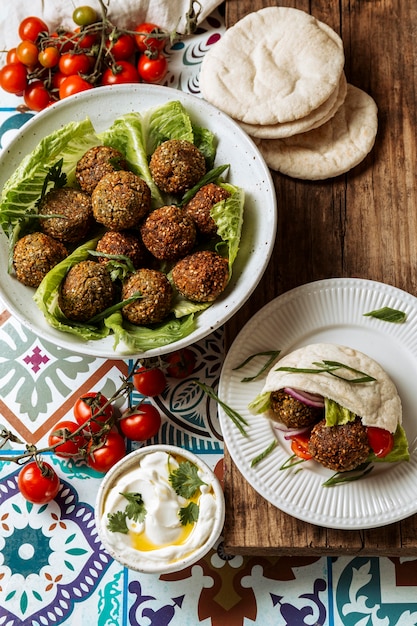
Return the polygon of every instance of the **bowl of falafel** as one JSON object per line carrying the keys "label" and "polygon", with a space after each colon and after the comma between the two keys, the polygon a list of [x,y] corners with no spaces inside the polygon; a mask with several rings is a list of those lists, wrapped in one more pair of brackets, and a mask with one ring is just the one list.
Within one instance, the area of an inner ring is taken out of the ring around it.
{"label": "bowl of falafel", "polygon": [[245,303],[262,277],[272,252],[276,229],[276,199],[270,172],[252,140],[230,118],[200,98],[167,87],[140,84],[98,88],[58,102],[28,121],[0,157],[1,200],[0,205],[0,292],[6,306],[25,326],[42,338],[71,351],[102,358],[161,355],[201,340],[226,322]]}

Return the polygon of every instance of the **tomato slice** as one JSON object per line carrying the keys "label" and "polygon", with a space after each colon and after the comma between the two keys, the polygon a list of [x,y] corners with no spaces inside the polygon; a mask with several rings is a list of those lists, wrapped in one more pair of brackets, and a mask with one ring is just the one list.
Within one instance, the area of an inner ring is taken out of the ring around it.
{"label": "tomato slice", "polygon": [[300,458],[305,459],[303,460],[308,460],[312,459],[312,455],[308,450],[309,434],[298,434],[291,437],[291,449],[294,454]]}
{"label": "tomato slice", "polygon": [[380,458],[383,458],[389,454],[393,448],[394,444],[394,435],[387,430],[377,427],[369,427],[368,425],[367,430],[369,444],[375,455]]}

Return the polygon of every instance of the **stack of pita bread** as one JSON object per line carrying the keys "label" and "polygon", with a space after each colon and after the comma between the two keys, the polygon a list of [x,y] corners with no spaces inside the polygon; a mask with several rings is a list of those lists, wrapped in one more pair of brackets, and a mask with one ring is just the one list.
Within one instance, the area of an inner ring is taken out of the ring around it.
{"label": "stack of pita bread", "polygon": [[360,89],[347,83],[344,71],[345,58],[342,40],[332,28],[300,9],[272,6],[250,13],[228,30],[206,55],[201,66],[200,85],[202,96],[237,121],[246,132],[254,139],[270,168],[299,179],[318,180],[337,176],[350,170],[364,159],[374,145],[378,125],[376,104],[370,96]]}

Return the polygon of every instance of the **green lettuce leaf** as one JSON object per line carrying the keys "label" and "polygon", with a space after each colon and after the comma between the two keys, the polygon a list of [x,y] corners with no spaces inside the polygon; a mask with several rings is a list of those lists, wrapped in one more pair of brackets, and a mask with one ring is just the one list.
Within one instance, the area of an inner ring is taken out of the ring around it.
{"label": "green lettuce leaf", "polygon": [[328,398],[325,398],[325,412],[326,426],[333,426],[345,424],[356,419],[356,415],[347,409],[336,402]]}
{"label": "green lettuce leaf", "polygon": [[210,213],[217,225],[217,233],[227,245],[227,256],[229,260],[229,271],[231,276],[232,270],[232,266],[236,258],[239,248],[243,223],[244,203],[245,195],[243,190],[230,184],[222,183],[221,186],[228,190],[232,194],[228,198],[218,203],[213,206]]}
{"label": "green lettuce leaf", "polygon": [[163,142],[172,139],[181,139],[194,143],[194,135],[191,120],[189,115],[182,103],[178,101],[171,101],[148,111],[147,116],[145,113],[147,136],[147,141],[146,150],[149,155]]}

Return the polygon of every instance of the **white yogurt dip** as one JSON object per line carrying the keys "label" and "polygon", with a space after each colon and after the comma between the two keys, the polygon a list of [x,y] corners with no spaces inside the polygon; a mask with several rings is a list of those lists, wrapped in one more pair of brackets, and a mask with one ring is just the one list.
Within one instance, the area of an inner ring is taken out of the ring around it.
{"label": "white yogurt dip", "polygon": [[[170,482],[170,475],[178,468],[180,463],[190,461],[185,457],[174,455],[170,451],[157,450],[137,457],[136,462],[130,463],[124,472],[118,473],[117,479],[111,482],[105,493],[99,519],[99,533],[103,539],[123,563],[134,563],[134,569],[148,569],[154,563],[157,569],[162,565],[174,563],[200,549],[210,537],[219,518],[218,511],[220,504],[213,488],[213,475],[209,469],[197,464],[199,478],[204,484],[199,486],[192,498],[188,499],[177,494]],[[146,511],[143,521],[136,521],[129,517],[125,517],[127,532],[115,532],[109,529],[109,516],[125,513],[128,501],[123,494],[140,494]],[[198,519],[194,522],[182,524],[179,515],[180,509],[185,507],[192,501],[198,506]]]}

